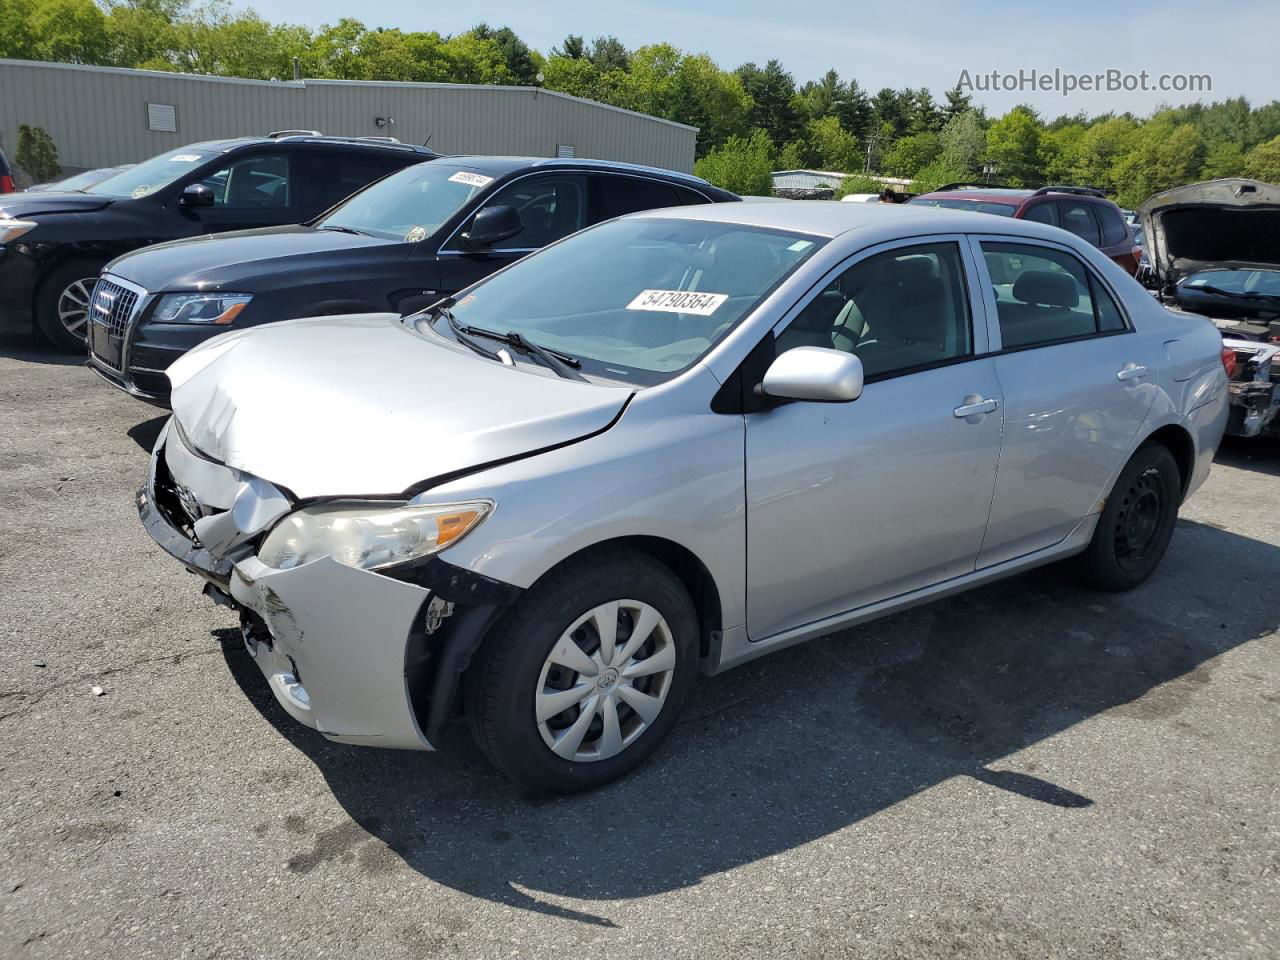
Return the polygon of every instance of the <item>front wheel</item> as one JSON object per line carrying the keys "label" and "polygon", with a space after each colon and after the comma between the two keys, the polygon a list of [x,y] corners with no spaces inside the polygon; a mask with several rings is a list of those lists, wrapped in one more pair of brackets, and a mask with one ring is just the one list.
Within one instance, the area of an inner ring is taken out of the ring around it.
{"label": "front wheel", "polygon": [[619,551],[603,551],[574,560],[540,580],[499,625],[466,675],[465,705],[472,732],[484,752],[503,773],[520,784],[543,791],[565,793],[594,788],[625,775],[651,755],[675,724],[697,668],[697,619],[693,604],[680,581],[663,565],[645,555]]}
{"label": "front wheel", "polygon": [[67,350],[83,352],[87,340],[90,305],[102,265],[89,262],[78,262],[61,266],[50,272],[41,285],[36,301],[36,319],[39,330],[50,343]]}
{"label": "front wheel", "polygon": [[1088,585],[1104,590],[1116,592],[1132,589],[1145,581],[1157,567],[1171,540],[1181,499],[1181,481],[1177,464],[1167,448],[1157,442],[1140,447],[1122,471],[1105,505],[1089,546],[1079,559],[1079,569]]}

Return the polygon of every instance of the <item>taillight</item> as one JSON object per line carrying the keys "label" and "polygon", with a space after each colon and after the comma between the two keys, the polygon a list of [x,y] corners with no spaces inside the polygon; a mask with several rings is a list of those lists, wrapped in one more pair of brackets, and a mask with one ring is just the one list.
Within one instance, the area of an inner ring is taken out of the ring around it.
{"label": "taillight", "polygon": [[1221,361],[1228,379],[1234,378],[1237,368],[1237,358],[1235,350],[1229,347],[1223,346],[1221,353]]}
{"label": "taillight", "polygon": [[7,174],[0,175],[0,193],[14,192],[15,187],[13,177]]}

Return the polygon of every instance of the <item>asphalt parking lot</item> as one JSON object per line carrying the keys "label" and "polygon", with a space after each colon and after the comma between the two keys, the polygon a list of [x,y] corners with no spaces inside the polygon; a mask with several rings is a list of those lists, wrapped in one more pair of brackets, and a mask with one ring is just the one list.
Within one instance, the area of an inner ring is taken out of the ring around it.
{"label": "asphalt parking lot", "polygon": [[461,727],[448,731],[439,754],[385,752],[331,744],[283,715],[239,644],[232,616],[200,597],[197,582],[151,544],[132,507],[160,413],[102,385],[84,366],[19,339],[0,339],[0,912],[0,956],[17,958],[464,957],[1280,957],[1280,443],[1229,442],[1205,488],[1186,505],[1169,554],[1152,582],[1127,596],[1085,593],[1055,570],[1040,571],[787,651],[699,684],[692,708],[656,760],[633,777],[591,795],[551,800],[518,792],[483,763]]}

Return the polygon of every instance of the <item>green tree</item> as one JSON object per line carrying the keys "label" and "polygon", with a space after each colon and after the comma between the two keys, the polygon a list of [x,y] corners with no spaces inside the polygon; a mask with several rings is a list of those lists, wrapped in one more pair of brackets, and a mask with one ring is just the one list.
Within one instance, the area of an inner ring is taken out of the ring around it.
{"label": "green tree", "polygon": [[489,41],[498,52],[505,68],[505,80],[498,82],[507,82],[520,85],[534,85],[541,66],[542,58],[528,47],[509,27],[492,28],[487,24],[481,23],[469,31],[470,35],[482,41]]}
{"label": "green tree", "polygon": [[895,176],[912,177],[921,169],[935,162],[943,151],[940,136],[930,131],[906,136],[896,141],[886,153],[882,162],[882,171]]}
{"label": "green tree", "polygon": [[43,127],[21,124],[14,159],[15,163],[21,168],[37,183],[53,180],[60,175],[61,171],[58,161],[57,149],[51,137]]}
{"label": "green tree", "polygon": [[106,18],[101,9],[91,0],[41,0],[31,9],[29,24],[35,39],[33,53],[37,59],[61,62],[92,64],[104,63],[109,51],[109,44],[106,32]]}
{"label": "green tree", "polygon": [[627,49],[617,37],[610,35],[596,37],[593,41],[588,57],[603,75],[613,71],[627,72],[630,68],[630,54]]}
{"label": "green tree", "polygon": [[794,79],[777,60],[770,60],[762,69],[753,63],[742,64],[735,72],[753,104],[749,120],[751,125],[765,130],[772,143],[779,145],[796,138],[801,126],[801,118]]}
{"label": "green tree", "polygon": [[879,194],[884,186],[881,182],[866,174],[854,174],[844,178],[836,192],[837,201],[850,194]]}
{"label": "green tree", "polygon": [[695,173],[712,183],[740,195],[767,196],[772,194],[772,144],[767,132],[757,128],[747,137],[732,137],[720,148],[713,150],[695,163]]}
{"label": "green tree", "polygon": [[963,93],[958,83],[957,86],[945,92],[945,103],[942,107],[943,121],[945,126],[957,117],[972,109],[972,97]]}
{"label": "green tree", "polygon": [[552,48],[549,55],[550,58],[562,57],[573,60],[583,60],[587,58],[586,46],[583,36],[570,34],[565,39],[559,48]]}
{"label": "green tree", "polygon": [[986,145],[987,161],[996,165],[999,181],[1013,185],[1029,185],[1043,181],[1040,160],[1041,124],[1033,112],[1024,107],[1015,107],[994,123],[987,132]]}
{"label": "green tree", "polygon": [[807,161],[819,169],[842,172],[857,171],[863,162],[860,148],[857,139],[842,127],[837,117],[828,116],[809,121],[806,131]]}
{"label": "green tree", "polygon": [[1135,207],[1155,192],[1195,181],[1205,159],[1203,142],[1196,127],[1190,123],[1176,124],[1171,117],[1156,117],[1141,128],[1136,146],[1115,161],[1110,177],[1115,186],[1117,202],[1126,207]]}
{"label": "green tree", "polygon": [[1238,144],[1232,141],[1224,141],[1215,144],[1206,151],[1205,162],[1199,174],[1200,179],[1206,180],[1241,176],[1245,166],[1245,153]]}
{"label": "green tree", "polygon": [[913,178],[911,192],[918,193],[930,192],[937,189],[944,184],[969,180],[970,172],[949,166],[945,161],[939,160],[919,170]]}
{"label": "green tree", "polygon": [[1275,184],[1280,184],[1280,135],[1251,149],[1245,157],[1244,171],[1246,176]]}
{"label": "green tree", "polygon": [[986,145],[986,135],[979,113],[974,110],[966,110],[952,117],[943,128],[939,136],[941,150],[940,159],[948,169],[963,171],[963,175],[957,179],[967,179],[978,170]]}

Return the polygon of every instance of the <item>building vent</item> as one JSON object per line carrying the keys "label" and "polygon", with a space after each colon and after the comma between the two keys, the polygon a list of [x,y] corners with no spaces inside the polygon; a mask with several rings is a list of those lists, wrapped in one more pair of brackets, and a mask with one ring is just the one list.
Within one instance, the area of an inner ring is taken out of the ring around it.
{"label": "building vent", "polygon": [[147,102],[147,118],[149,130],[159,132],[177,132],[176,113],[176,107],[171,104],[164,104]]}
{"label": "building vent", "polygon": [[572,145],[558,144],[556,150],[556,158],[574,158],[575,154],[574,146]]}

